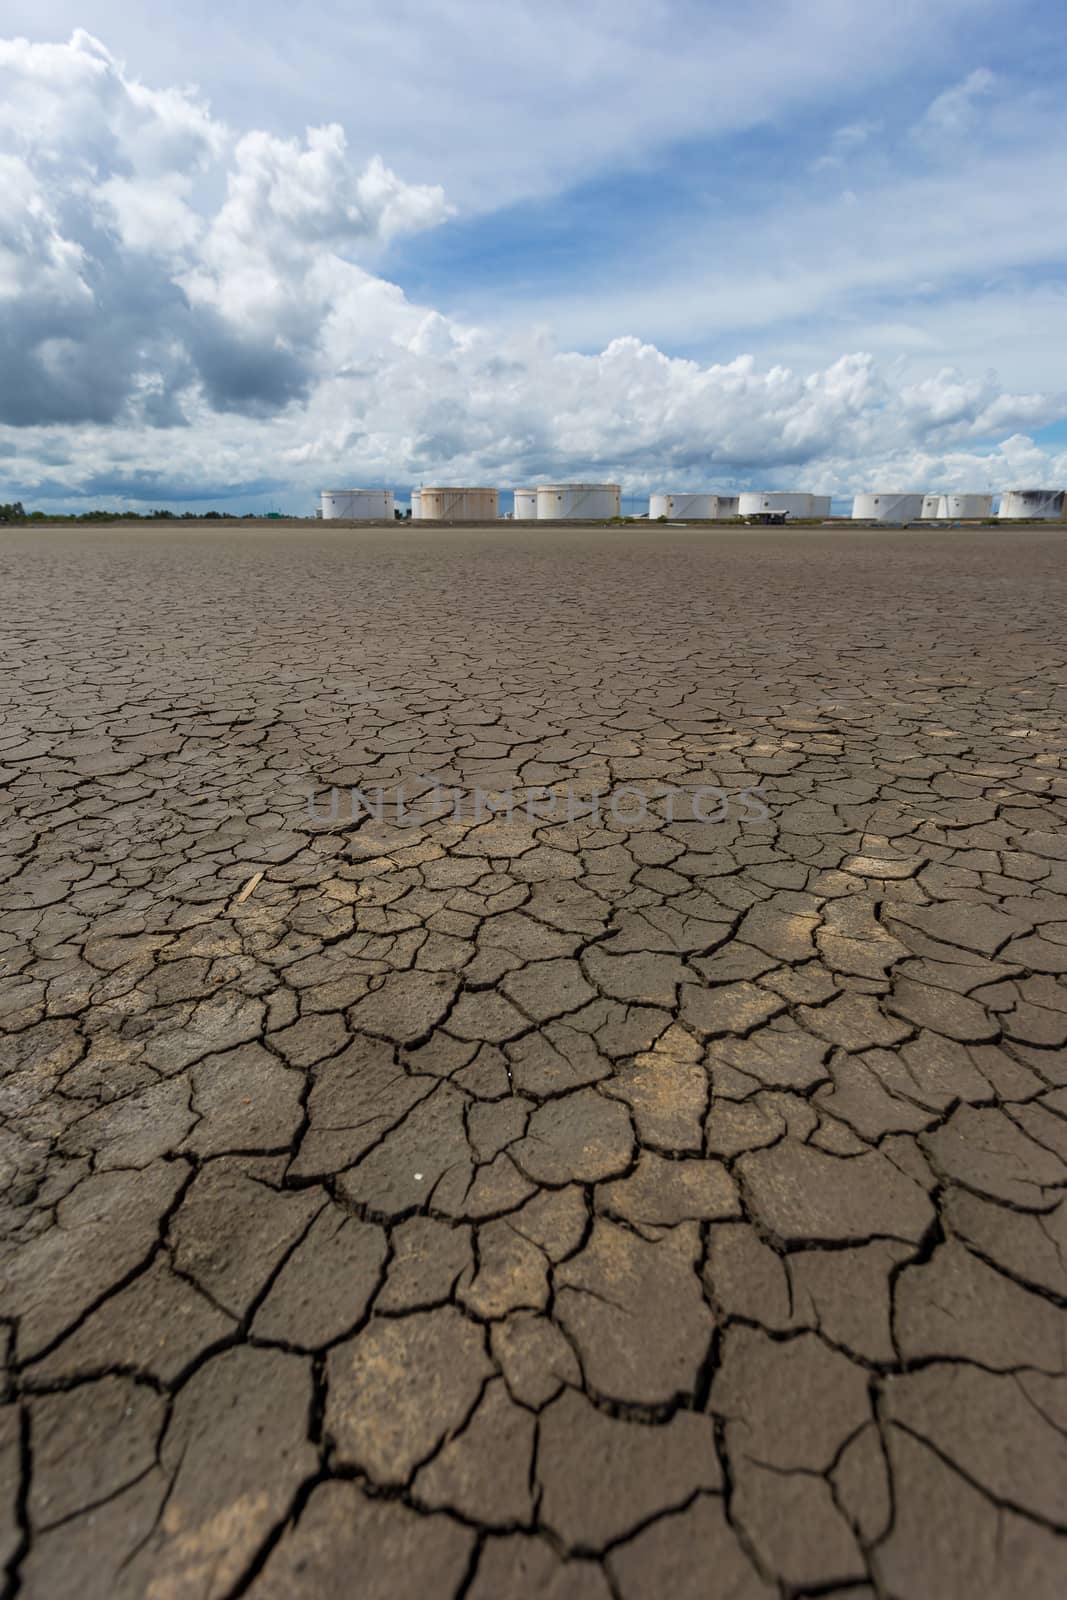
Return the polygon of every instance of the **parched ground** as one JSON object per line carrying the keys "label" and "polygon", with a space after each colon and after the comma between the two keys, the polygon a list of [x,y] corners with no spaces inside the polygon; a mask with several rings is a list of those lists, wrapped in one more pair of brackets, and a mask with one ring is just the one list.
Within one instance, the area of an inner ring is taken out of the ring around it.
{"label": "parched ground", "polygon": [[[889,533],[535,529],[476,531],[191,528],[7,531],[0,541],[0,1557],[25,1600],[410,1600],[702,1600],[834,1595],[922,1600],[1060,1600],[1067,1581],[1067,530]],[[535,797],[535,812],[473,816],[474,788]],[[379,821],[349,799],[351,787],[392,796]]]}

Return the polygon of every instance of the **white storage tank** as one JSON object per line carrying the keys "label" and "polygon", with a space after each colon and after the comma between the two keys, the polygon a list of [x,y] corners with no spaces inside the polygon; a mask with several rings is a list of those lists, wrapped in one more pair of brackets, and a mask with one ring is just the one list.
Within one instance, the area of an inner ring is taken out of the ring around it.
{"label": "white storage tank", "polygon": [[944,497],[939,493],[927,493],[923,495],[920,516],[921,520],[932,520],[938,518],[941,513],[941,504]]}
{"label": "white storage tank", "polygon": [[727,496],[720,495],[716,498],[718,502],[717,519],[732,518],[739,516],[739,496]]}
{"label": "white storage tank", "polygon": [[412,520],[419,520],[422,514],[421,509],[421,490],[413,489],[411,493],[410,503]]}
{"label": "white storage tank", "polygon": [[941,496],[939,517],[952,520],[979,519],[987,518],[991,515],[993,498],[991,494],[957,494],[949,493]]}
{"label": "white storage tank", "polygon": [[482,487],[446,487],[434,486],[421,489],[420,519],[451,522],[485,522],[498,520],[498,489]]}
{"label": "white storage tank", "polygon": [[539,520],[580,520],[601,521],[619,517],[621,513],[621,490],[619,484],[556,484],[537,486],[537,515]]}
{"label": "white storage tank", "polygon": [[706,493],[685,493],[669,494],[661,493],[650,496],[649,519],[654,520],[664,517],[670,520],[715,520],[719,515],[719,495]]}
{"label": "white storage tank", "polygon": [[394,520],[394,495],[392,490],[364,489],[321,491],[322,519],[365,520]]}
{"label": "white storage tank", "polygon": [[522,488],[514,490],[514,520],[526,520],[537,519],[537,488]]}
{"label": "white storage tank", "polygon": [[895,524],[905,524],[921,519],[925,497],[921,494],[872,493],[857,495],[854,499],[852,511],[853,520]]}
{"label": "white storage tank", "polygon": [[1064,516],[1065,502],[1064,491],[1056,490],[1028,489],[1002,492],[998,518],[1009,520],[1040,521],[1049,520],[1059,520]]}
{"label": "white storage tank", "polygon": [[[739,513],[742,517],[769,514],[779,515],[786,512],[790,517],[804,519],[829,513],[829,498],[818,498],[806,493],[747,492],[739,496]],[[817,509],[825,504],[825,511]]]}

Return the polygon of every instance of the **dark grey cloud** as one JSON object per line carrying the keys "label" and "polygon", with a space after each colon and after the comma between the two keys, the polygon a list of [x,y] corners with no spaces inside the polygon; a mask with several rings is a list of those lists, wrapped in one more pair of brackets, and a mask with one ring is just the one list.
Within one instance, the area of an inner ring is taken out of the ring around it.
{"label": "dark grey cloud", "polygon": [[218,411],[231,411],[254,417],[266,417],[307,396],[313,375],[313,343],[301,351],[279,345],[275,340],[243,338],[234,333],[217,313],[205,308],[189,313],[186,323],[189,359],[203,385],[209,404]]}
{"label": "dark grey cloud", "polygon": [[167,505],[177,503],[217,503],[249,496],[275,494],[285,490],[287,486],[283,480],[271,477],[261,477],[237,483],[206,482],[199,478],[187,479],[170,476],[161,471],[144,470],[125,474],[105,472],[95,474],[83,481],[73,493],[70,488],[55,487],[51,497],[74,497],[97,503],[110,497],[150,504]]}
{"label": "dark grey cloud", "polygon": [[101,222],[84,198],[65,196],[54,210],[65,248],[77,259],[78,293],[51,293],[48,270],[55,242],[40,236],[18,239],[13,226],[0,244],[21,243],[25,292],[0,302],[0,421],[16,427],[117,422],[146,372],[168,392],[192,375],[182,352],[180,326],[188,311],[184,296],[158,259],[125,251],[118,236]]}

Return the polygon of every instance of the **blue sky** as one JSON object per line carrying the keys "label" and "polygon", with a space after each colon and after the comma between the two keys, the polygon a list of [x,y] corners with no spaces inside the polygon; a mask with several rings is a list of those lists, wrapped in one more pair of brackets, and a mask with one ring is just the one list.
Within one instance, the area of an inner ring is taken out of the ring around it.
{"label": "blue sky", "polygon": [[1067,387],[1060,368],[1067,327],[1067,216],[1062,214],[1067,30],[1050,0],[900,0],[891,10],[845,0],[606,3],[398,0],[392,6],[258,3],[120,6],[112,0],[7,0],[0,32],[0,163],[15,203],[0,222],[0,343],[8,400],[0,399],[0,494],[58,508],[84,499],[258,508],[265,493],[303,507],[322,483],[514,482],[539,477],[619,476],[631,494],[658,488],[806,487],[841,496],[862,488],[963,488],[1067,477]]}

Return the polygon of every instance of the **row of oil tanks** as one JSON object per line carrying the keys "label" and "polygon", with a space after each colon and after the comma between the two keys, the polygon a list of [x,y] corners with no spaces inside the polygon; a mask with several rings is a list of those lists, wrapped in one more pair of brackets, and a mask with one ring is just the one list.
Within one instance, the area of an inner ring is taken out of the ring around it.
{"label": "row of oil tanks", "polygon": [[[513,519],[518,520],[565,520],[606,521],[621,516],[621,489],[619,484],[552,484],[515,489]],[[411,492],[411,519],[456,522],[472,522],[496,520],[499,514],[498,490],[486,488],[447,488],[426,487]]]}
{"label": "row of oil tanks", "polygon": [[650,497],[649,519],[675,521],[716,520],[751,517],[786,515],[794,520],[822,519],[830,516],[831,497],[805,493],[745,492],[736,497],[705,493],[656,493]]}
{"label": "row of oil tanks", "polygon": [[977,520],[992,516],[993,495],[989,494],[889,493],[858,494],[853,501],[852,519],[869,522],[905,524],[923,520]]}
{"label": "row of oil tanks", "polygon": [[613,483],[581,483],[577,484],[548,484],[514,490],[514,520],[574,520],[603,521],[621,517],[621,486]]}
{"label": "row of oil tanks", "polygon": [[[649,520],[696,521],[788,515],[793,521],[829,518],[831,497],[802,493],[745,493],[735,497],[703,493],[653,494],[650,499]],[[874,493],[855,496],[851,518],[867,522],[906,524],[926,520],[983,520],[993,516],[993,494],[962,493]],[[999,519],[1021,521],[1059,520],[1067,514],[1067,498],[1062,490],[1006,490],[1000,497]]]}
{"label": "row of oil tanks", "polygon": [[[868,522],[905,524],[917,521],[944,520],[957,521],[989,519],[993,514],[994,495],[982,493],[929,493],[925,494],[874,493],[855,496],[851,518]],[[1029,489],[1006,491],[1001,494],[998,516],[1002,520],[1032,521],[1061,520],[1065,511],[1065,496],[1062,490]]]}
{"label": "row of oil tanks", "polygon": [[[748,492],[735,496],[689,492],[652,494],[650,501],[649,520],[696,521],[787,515],[794,520],[822,519],[830,516],[831,497],[804,493]],[[867,522],[904,524],[926,520],[982,520],[992,516],[992,494],[872,493],[855,496],[851,518]],[[621,493],[619,484],[552,484],[514,490],[514,520],[610,520],[621,515]],[[499,520],[499,497],[496,488],[431,486],[411,491],[411,519],[469,523]],[[347,489],[321,492],[322,519],[360,521],[394,520],[394,491],[381,489]],[[1065,496],[1062,490],[1006,490],[1000,497],[999,519],[1024,521],[1059,520],[1065,514]]]}
{"label": "row of oil tanks", "polygon": [[[653,494],[648,517],[672,520],[711,520],[784,513],[795,519],[822,518],[830,515],[830,497],[799,493],[747,493],[736,496],[703,493]],[[581,483],[577,484],[548,484],[514,489],[514,520],[560,520],[607,521],[621,516],[621,487],[613,483]],[[498,491],[492,487],[430,487],[411,491],[411,520],[466,522],[497,521],[499,514]],[[321,492],[321,516],[328,520],[391,520],[395,514],[392,490],[350,489]]]}
{"label": "row of oil tanks", "polygon": [[[515,490],[515,519],[606,521],[621,516],[621,490],[618,484],[582,484],[553,484]],[[496,488],[482,487],[428,486],[411,492],[411,520],[468,523],[495,521],[499,518],[499,494]],[[321,491],[321,517],[326,520],[393,520],[395,507],[393,491],[372,489]]]}

